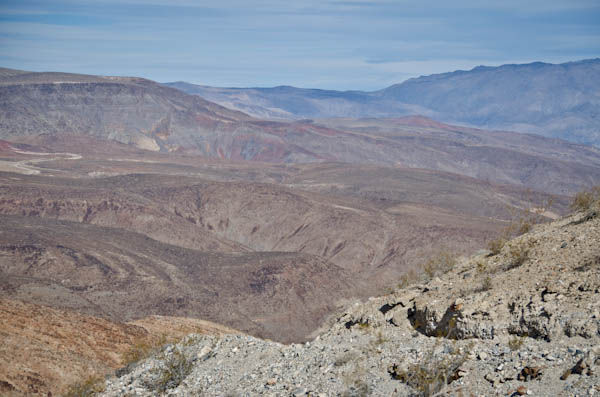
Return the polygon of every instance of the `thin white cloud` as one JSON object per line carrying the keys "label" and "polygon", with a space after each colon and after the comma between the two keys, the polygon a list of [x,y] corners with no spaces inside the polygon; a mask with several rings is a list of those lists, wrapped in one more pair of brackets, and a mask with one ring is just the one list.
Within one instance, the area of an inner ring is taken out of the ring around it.
{"label": "thin white cloud", "polygon": [[596,0],[519,1],[515,0],[492,1],[466,0],[448,1],[370,0],[308,0],[292,2],[269,0],[101,0],[95,1],[71,0],[37,1],[0,2],[0,64],[21,69],[67,70],[85,73],[138,75],[162,81],[183,80],[213,85],[260,86],[287,84],[303,86],[348,89],[377,89],[412,76],[471,68],[480,64],[497,65],[510,62],[546,61],[559,62],[600,55],[600,26],[593,21],[600,19],[600,3]]}

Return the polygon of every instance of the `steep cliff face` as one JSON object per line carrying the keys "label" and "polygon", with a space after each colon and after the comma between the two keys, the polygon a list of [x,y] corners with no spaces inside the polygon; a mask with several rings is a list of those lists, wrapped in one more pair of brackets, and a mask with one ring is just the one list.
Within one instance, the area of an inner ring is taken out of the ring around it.
{"label": "steep cliff face", "polygon": [[130,143],[148,150],[171,150],[176,148],[168,138],[173,132],[182,142],[189,141],[191,146],[200,145],[195,133],[202,131],[228,130],[230,124],[243,122],[251,118],[239,112],[231,111],[197,97],[190,96],[148,80],[133,78],[115,78],[57,73],[30,73],[0,79],[1,120],[0,137],[12,137],[44,133],[83,134]]}

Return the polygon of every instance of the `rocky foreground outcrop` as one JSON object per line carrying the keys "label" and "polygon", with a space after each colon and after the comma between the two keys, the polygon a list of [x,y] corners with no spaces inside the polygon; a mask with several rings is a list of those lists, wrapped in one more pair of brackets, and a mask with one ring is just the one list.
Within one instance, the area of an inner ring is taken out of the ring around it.
{"label": "rocky foreground outcrop", "polygon": [[284,345],[247,336],[212,336],[190,335],[179,344],[166,346],[160,353],[125,370],[106,382],[104,396],[141,395],[225,395],[238,396],[269,395],[274,396],[399,395],[486,395],[589,396],[600,393],[600,212],[597,208],[564,218],[550,224],[538,225],[531,232],[509,241],[495,254],[488,251],[460,261],[452,269],[428,282],[399,289],[390,294],[355,304],[333,319],[313,341],[303,344]]}

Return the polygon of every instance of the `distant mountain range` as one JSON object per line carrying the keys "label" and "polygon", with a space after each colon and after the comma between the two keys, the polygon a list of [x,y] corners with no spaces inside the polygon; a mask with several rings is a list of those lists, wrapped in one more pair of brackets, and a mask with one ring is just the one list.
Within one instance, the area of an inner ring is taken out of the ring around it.
{"label": "distant mountain range", "polygon": [[257,117],[288,119],[345,117],[359,118],[390,117],[419,114],[441,121],[468,125],[490,129],[499,129],[533,133],[549,137],[555,137],[575,142],[600,146],[600,58],[560,64],[535,63],[492,67],[480,66],[468,71],[458,71],[414,78],[378,91],[371,92],[306,89],[284,86],[269,88],[218,88],[178,82],[165,84],[231,108],[239,110]]}
{"label": "distant mountain range", "polygon": [[[233,160],[246,160],[278,163],[337,162],[431,169],[464,175],[496,183],[510,183],[557,194],[572,194],[584,187],[600,183],[600,149],[534,135],[506,132],[496,132],[444,124],[421,116],[371,120],[334,119],[312,122],[305,120],[265,121],[146,79],[131,77],[109,77],[46,72],[38,73],[1,69],[0,74],[0,139],[14,140],[42,134],[90,136],[130,144],[146,150],[187,153]],[[291,92],[306,92],[325,104],[337,102],[333,91],[303,90],[281,87],[270,90],[283,99]],[[356,105],[365,98],[376,97],[389,102],[387,96],[398,95],[399,88],[377,93],[345,93]]]}

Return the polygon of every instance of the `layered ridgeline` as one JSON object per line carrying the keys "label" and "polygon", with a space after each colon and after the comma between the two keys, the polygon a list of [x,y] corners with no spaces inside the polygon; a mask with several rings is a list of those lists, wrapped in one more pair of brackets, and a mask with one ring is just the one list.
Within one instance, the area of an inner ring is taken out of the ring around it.
{"label": "layered ridgeline", "polygon": [[[32,152],[17,151],[12,145],[3,155],[3,164],[13,171],[0,173],[0,223],[5,233],[0,234],[0,270],[2,277],[0,295],[124,321],[155,314],[185,316],[212,320],[258,336],[287,342],[305,339],[341,299],[373,294],[440,249],[459,252],[471,250],[497,234],[512,217],[511,211],[554,200],[543,216],[554,217],[566,209],[566,197],[528,192],[521,188],[494,185],[461,176],[430,171],[340,164],[305,164],[297,166],[211,162],[204,164],[196,157],[143,151],[113,143],[108,155],[99,155],[99,142],[90,139],[71,139],[69,150],[88,147],[78,159],[62,158],[60,153],[43,156],[40,146],[18,146]],[[49,161],[32,163],[41,158]]]}
{"label": "layered ridgeline", "polygon": [[129,143],[148,150],[175,150],[169,138],[172,131],[176,131],[179,142],[189,142],[190,146],[204,144],[201,137],[194,136],[200,131],[226,130],[228,125],[251,119],[244,114],[226,109],[220,106],[197,97],[193,97],[142,78],[93,76],[64,73],[34,73],[2,68],[0,75],[0,97],[2,101],[0,108],[0,137],[7,138],[48,133],[87,135]]}
{"label": "layered ridgeline", "polygon": [[600,58],[560,64],[536,63],[490,67],[481,66],[468,71],[458,71],[414,78],[378,91],[371,92],[304,89],[286,86],[270,88],[219,88],[195,85],[183,82],[168,83],[168,85],[235,109],[260,117],[289,119],[347,117],[395,117],[414,114],[424,115],[442,121],[463,123],[484,128],[500,129],[534,133],[585,144],[600,145],[599,119],[600,109]]}
{"label": "layered ridgeline", "polygon": [[571,194],[587,186],[600,183],[600,150],[552,139],[514,133],[499,133],[440,124],[425,118],[417,117],[380,121],[386,125],[364,125],[346,120],[340,123],[328,121],[322,123],[262,121],[151,81],[137,78],[92,76],[57,73],[31,73],[4,69],[0,77],[0,137],[11,141],[27,139],[40,134],[82,135],[128,143],[144,149],[168,152],[184,152],[228,159],[292,163],[334,161],[439,170],[465,175],[497,183],[509,183],[554,193]]}
{"label": "layered ridgeline", "polygon": [[558,396],[593,395],[598,392],[600,356],[600,303],[597,298],[600,288],[600,208],[596,206],[550,224],[536,226],[533,231],[512,240],[494,250],[483,252],[444,269],[432,279],[414,282],[387,295],[352,305],[332,318],[329,325],[313,340],[304,344],[285,345],[245,336],[228,336],[218,337],[190,335],[182,343],[167,345],[160,352],[125,369],[102,386],[104,396],[206,395],[366,396],[519,395]]}
{"label": "layered ridgeline", "polygon": [[[179,153],[156,152],[84,135],[43,135],[20,137],[21,143],[0,141],[0,287],[5,325],[0,336],[4,361],[15,365],[0,368],[0,392],[21,395],[45,395],[63,390],[66,383],[88,373],[99,375],[120,364],[117,355],[136,343],[137,329],[123,324],[153,315],[184,316],[193,323],[205,318],[259,337],[285,342],[305,341],[331,312],[350,298],[377,295],[382,288],[396,284],[402,274],[440,250],[447,252],[470,252],[505,227],[515,213],[547,219],[563,212],[568,202],[567,197],[533,192],[517,186],[498,185],[455,174],[419,169],[338,163],[275,164],[255,162],[236,162]],[[23,346],[30,346],[31,354],[21,354]],[[175,320],[169,319],[165,332]]]}

